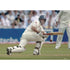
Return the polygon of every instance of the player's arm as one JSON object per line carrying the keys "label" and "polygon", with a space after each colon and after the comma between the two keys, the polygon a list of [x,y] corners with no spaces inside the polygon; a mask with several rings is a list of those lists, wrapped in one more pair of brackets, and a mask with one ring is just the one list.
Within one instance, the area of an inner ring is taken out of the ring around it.
{"label": "player's arm", "polygon": [[39,33],[39,31],[35,28],[37,27],[32,26],[31,28],[34,32]]}
{"label": "player's arm", "polygon": [[[31,28],[34,32],[39,33],[40,33],[40,31],[37,30],[36,27],[32,26]],[[43,31],[41,31],[42,34],[44,35],[47,34]]]}
{"label": "player's arm", "polygon": [[38,29],[37,31],[37,28],[39,24],[40,23],[34,22],[31,27],[32,30],[38,34],[40,33],[45,34],[45,33],[42,27],[41,28],[40,32]]}
{"label": "player's arm", "polygon": [[55,21],[56,19],[56,25],[55,23],[56,28],[60,23],[60,19],[62,14],[62,11],[60,11],[56,17]]}
{"label": "player's arm", "polygon": [[58,21],[59,17],[60,19],[63,13],[63,11],[61,11],[57,14],[56,18],[57,16],[56,21],[57,19]]}
{"label": "player's arm", "polygon": [[63,13],[63,11],[61,11],[57,14],[56,19],[56,24],[57,26],[60,22],[60,19]]}

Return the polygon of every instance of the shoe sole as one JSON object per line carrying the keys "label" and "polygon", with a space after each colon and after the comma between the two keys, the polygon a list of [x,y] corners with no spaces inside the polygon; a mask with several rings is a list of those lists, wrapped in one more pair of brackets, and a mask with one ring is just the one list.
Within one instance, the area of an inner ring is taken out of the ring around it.
{"label": "shoe sole", "polygon": [[7,49],[7,55],[11,55],[11,53],[9,49]]}

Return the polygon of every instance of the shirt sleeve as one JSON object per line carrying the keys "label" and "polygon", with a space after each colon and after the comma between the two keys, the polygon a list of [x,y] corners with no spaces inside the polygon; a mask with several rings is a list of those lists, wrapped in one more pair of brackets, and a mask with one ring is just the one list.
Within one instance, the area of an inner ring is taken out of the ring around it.
{"label": "shirt sleeve", "polygon": [[35,22],[32,23],[32,27],[33,26],[37,28],[39,23],[35,21]]}
{"label": "shirt sleeve", "polygon": [[45,31],[41,25],[41,31],[45,32]]}

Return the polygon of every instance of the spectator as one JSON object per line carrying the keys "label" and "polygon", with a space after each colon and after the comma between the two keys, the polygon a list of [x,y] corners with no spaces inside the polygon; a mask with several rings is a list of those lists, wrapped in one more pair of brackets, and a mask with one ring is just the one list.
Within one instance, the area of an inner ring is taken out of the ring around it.
{"label": "spectator", "polygon": [[0,18],[0,28],[3,28],[3,25],[1,17]]}
{"label": "spectator", "polygon": [[51,14],[49,20],[48,24],[48,28],[53,28],[56,23],[55,18],[55,16],[54,18]]}
{"label": "spectator", "polygon": [[52,16],[56,17],[57,13],[56,14],[55,10],[52,10]]}
{"label": "spectator", "polygon": [[31,19],[28,19],[27,26],[28,27],[31,23]]}
{"label": "spectator", "polygon": [[22,22],[23,22],[23,21],[20,16],[19,14],[15,19],[16,25],[17,25]]}
{"label": "spectator", "polygon": [[10,27],[11,25],[10,21],[8,19],[5,14],[3,14],[2,21],[2,25],[5,27]]}
{"label": "spectator", "polygon": [[41,9],[39,12],[39,16],[44,14]]}
{"label": "spectator", "polygon": [[7,17],[11,23],[13,22],[15,18],[12,13],[12,11],[8,11]]}
{"label": "spectator", "polygon": [[15,21],[11,24],[11,28],[13,28],[14,29],[16,25],[15,22]]}
{"label": "spectator", "polygon": [[48,24],[50,16],[49,12],[47,10],[46,15],[46,19],[47,19],[45,24],[45,28],[48,28]]}
{"label": "spectator", "polygon": [[[55,20],[56,19],[57,11],[57,9],[55,13],[55,10],[12,10],[14,11],[6,10],[0,10],[0,17],[1,17],[0,21],[0,25],[1,25],[5,26],[3,27],[8,26],[10,29],[10,25],[12,28],[21,28],[21,26],[22,24],[24,29],[25,28],[32,22],[36,20],[38,20],[40,15],[46,15],[46,18],[47,20],[44,26],[44,27],[48,28],[48,24],[50,28],[50,25],[52,28],[52,25],[55,29],[55,26],[59,27],[58,26]],[[53,25],[54,24],[56,23],[56,25]],[[51,15],[51,16],[50,17],[50,15]],[[6,22],[5,23],[5,21],[6,21]],[[23,21],[24,21],[24,22],[23,23]],[[11,25],[11,23],[12,23],[12,24]]]}
{"label": "spectator", "polygon": [[24,14],[23,10],[21,10],[19,11],[20,17],[24,16]]}
{"label": "spectator", "polygon": [[23,21],[20,26],[20,28],[22,28],[26,29],[26,25],[25,25],[24,21]]}
{"label": "spectator", "polygon": [[33,11],[32,15],[33,13],[32,19],[31,17],[32,22],[39,19],[39,16],[38,16],[36,11]]}
{"label": "spectator", "polygon": [[16,18],[18,14],[19,14],[17,10],[16,10],[14,11],[13,12],[13,16]]}
{"label": "spectator", "polygon": [[55,25],[58,24],[56,23],[56,19],[57,15],[56,17],[57,13],[54,11],[56,10],[52,10],[52,18],[53,28],[59,27]]}
{"label": "spectator", "polygon": [[29,11],[28,15],[28,19],[31,19],[33,15],[31,11]]}
{"label": "spectator", "polygon": [[1,18],[4,18],[5,13],[3,11],[1,14]]}

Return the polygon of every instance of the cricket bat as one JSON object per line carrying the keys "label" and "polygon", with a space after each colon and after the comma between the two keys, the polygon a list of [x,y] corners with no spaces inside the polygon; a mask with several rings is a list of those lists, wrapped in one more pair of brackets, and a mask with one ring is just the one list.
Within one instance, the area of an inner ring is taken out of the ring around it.
{"label": "cricket bat", "polygon": [[61,32],[53,32],[44,34],[45,35],[63,35],[63,33]]}

